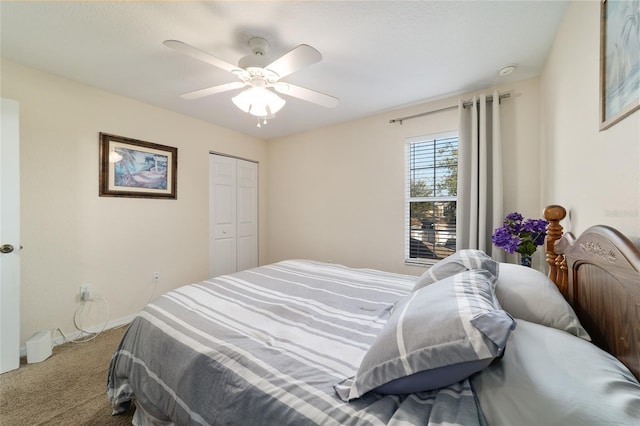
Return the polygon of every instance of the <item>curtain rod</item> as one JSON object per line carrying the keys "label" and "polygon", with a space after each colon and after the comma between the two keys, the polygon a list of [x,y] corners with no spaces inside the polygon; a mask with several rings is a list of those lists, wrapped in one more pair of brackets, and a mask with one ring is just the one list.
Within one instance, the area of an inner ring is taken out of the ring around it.
{"label": "curtain rod", "polygon": [[[455,108],[458,108],[458,105],[452,105],[446,107],[417,114],[389,120],[389,123],[394,123],[399,122],[401,125],[403,121],[415,118],[420,117],[434,113],[440,112]],[[463,104],[463,109],[473,105],[473,101],[464,101]],[[499,95],[499,101],[506,98],[510,98],[510,93],[507,93]],[[486,101],[489,102],[493,100],[493,95],[486,96]]]}

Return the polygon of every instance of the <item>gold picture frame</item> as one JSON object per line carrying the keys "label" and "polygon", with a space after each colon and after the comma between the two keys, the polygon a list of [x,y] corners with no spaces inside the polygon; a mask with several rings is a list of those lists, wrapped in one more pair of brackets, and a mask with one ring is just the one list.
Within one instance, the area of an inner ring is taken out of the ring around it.
{"label": "gold picture frame", "polygon": [[105,133],[100,133],[100,150],[99,196],[118,197],[177,199],[177,148]]}
{"label": "gold picture frame", "polygon": [[640,0],[623,1],[607,0],[601,0],[600,44],[600,130],[605,130],[617,123],[640,108],[640,41],[636,35],[640,28]]}

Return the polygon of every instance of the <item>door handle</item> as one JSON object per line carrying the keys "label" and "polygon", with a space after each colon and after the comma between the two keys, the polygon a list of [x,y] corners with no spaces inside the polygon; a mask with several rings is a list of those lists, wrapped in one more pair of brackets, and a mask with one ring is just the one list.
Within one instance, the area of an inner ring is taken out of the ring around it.
{"label": "door handle", "polygon": [[0,246],[0,253],[5,254],[6,254],[10,253],[14,251],[14,249],[13,245],[9,244],[2,244],[4,245]]}

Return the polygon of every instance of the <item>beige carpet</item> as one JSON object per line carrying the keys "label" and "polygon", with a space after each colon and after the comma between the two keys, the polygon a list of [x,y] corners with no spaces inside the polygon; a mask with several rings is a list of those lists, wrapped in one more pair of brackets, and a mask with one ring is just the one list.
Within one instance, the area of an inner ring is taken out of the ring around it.
{"label": "beige carpet", "polygon": [[81,344],[68,343],[55,347],[51,357],[40,363],[26,364],[26,360],[22,358],[20,368],[0,375],[0,426],[71,425],[131,425],[133,408],[123,415],[112,416],[106,393],[107,372],[110,360],[126,328],[122,327],[103,332],[93,341]]}

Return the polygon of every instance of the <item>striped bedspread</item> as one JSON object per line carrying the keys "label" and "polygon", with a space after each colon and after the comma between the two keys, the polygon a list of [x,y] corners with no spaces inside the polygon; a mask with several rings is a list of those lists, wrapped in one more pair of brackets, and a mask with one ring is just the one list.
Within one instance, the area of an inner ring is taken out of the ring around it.
{"label": "striped bedspread", "polygon": [[108,395],[115,414],[124,411],[134,399],[137,411],[134,420],[136,424],[217,425],[468,425],[481,423],[473,394],[467,381],[439,390],[403,396],[382,396],[371,393],[351,403],[342,402],[333,387],[355,373],[362,358],[387,320],[395,301],[411,292],[417,277],[301,260],[289,260],[185,286],[163,295],[147,306],[132,322],[112,359],[108,375]]}

